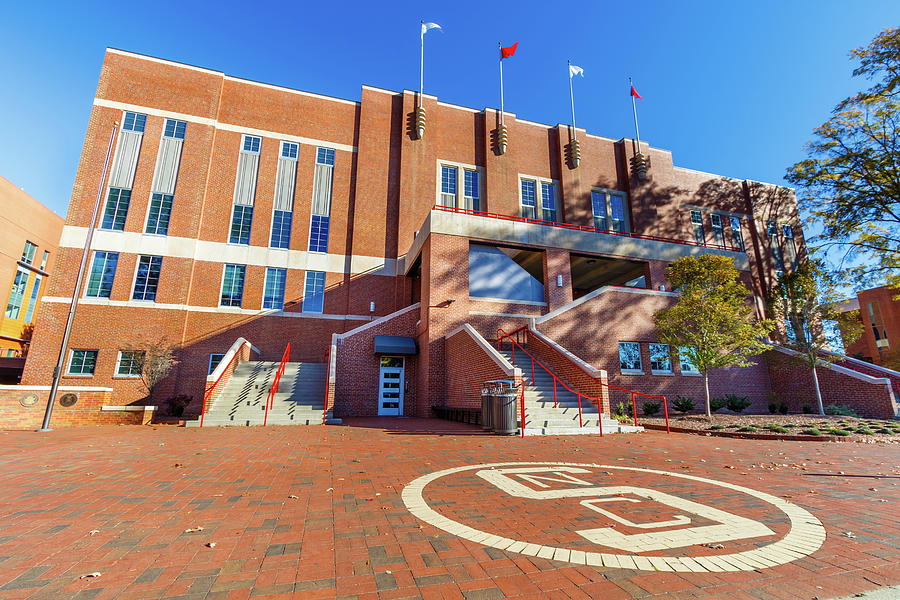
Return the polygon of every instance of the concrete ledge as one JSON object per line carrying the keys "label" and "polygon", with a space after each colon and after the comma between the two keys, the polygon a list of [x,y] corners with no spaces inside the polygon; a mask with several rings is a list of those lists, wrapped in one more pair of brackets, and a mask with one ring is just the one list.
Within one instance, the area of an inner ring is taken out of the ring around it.
{"label": "concrete ledge", "polygon": [[[57,391],[88,392],[113,392],[112,388],[96,386],[60,386]],[[27,391],[50,391],[51,386],[10,385],[0,385],[0,390]]]}
{"label": "concrete ledge", "polygon": [[100,408],[101,411],[117,411],[128,412],[155,411],[159,407],[153,406],[134,406],[130,405],[118,406],[113,406],[105,405]]}

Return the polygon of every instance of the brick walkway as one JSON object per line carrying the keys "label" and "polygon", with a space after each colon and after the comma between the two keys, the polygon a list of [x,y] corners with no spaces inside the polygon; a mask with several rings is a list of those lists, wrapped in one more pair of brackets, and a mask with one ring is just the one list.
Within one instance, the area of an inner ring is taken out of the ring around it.
{"label": "brick walkway", "polygon": [[[506,439],[482,435],[472,427],[435,420],[350,420],[350,426],[189,429],[170,427],[97,427],[50,432],[0,432],[0,600],[18,598],[136,599],[151,598],[218,599],[271,598],[670,598],[825,599],[900,584],[900,526],[895,512],[900,498],[900,447],[874,444],[771,442],[650,433],[628,436]],[[425,505],[445,519],[440,529],[410,514],[400,493],[418,477],[450,468],[509,462],[519,463],[558,462],[607,465],[568,475],[584,483],[654,489],[656,498],[625,489],[604,501],[563,495],[554,499],[520,498],[500,490],[490,479],[508,477],[536,492],[584,487],[558,475],[502,475],[503,466],[467,469],[434,479],[420,491]],[[792,528],[788,513],[803,514],[802,507],[825,527],[826,537],[820,548],[811,533],[786,552],[784,564],[741,571],[716,556],[769,548]],[[753,522],[763,535],[742,539],[747,522],[723,533],[727,541],[686,545],[685,514],[698,529],[722,522],[721,515],[687,512],[670,497],[689,500]],[[671,521],[663,548],[641,551],[639,559],[615,558],[629,552],[596,545],[578,531],[612,532],[652,546],[653,521]],[[488,535],[478,544],[447,531],[485,533],[542,547],[568,548],[554,559],[494,548]],[[786,511],[765,499],[765,493],[786,502]],[[605,557],[598,567],[585,558],[597,552]],[[672,570],[646,570],[649,559]],[[737,485],[764,493],[760,497],[741,492]],[[719,571],[683,566],[719,564]]]}

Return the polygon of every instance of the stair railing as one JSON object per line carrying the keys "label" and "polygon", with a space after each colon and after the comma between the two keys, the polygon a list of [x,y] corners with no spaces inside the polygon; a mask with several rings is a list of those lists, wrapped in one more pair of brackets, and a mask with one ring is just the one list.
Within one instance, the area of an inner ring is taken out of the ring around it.
{"label": "stair railing", "polygon": [[200,427],[203,427],[205,413],[207,409],[208,401],[214,391],[218,386],[225,374],[228,373],[231,366],[237,359],[241,355],[240,348],[232,357],[212,386],[206,389],[201,410],[200,423]]}
{"label": "stair railing", "polygon": [[325,384],[324,397],[323,420],[323,425],[326,425],[328,406],[329,397],[330,357],[331,347],[329,346],[324,353],[325,365]]}
{"label": "stair railing", "polygon": [[[538,364],[553,379],[554,391],[554,407],[557,408],[557,384],[561,385],[570,392],[576,395],[578,400],[579,418],[579,426],[583,427],[581,402],[582,396],[592,402],[596,401],[598,405],[598,411],[600,418],[600,432],[602,437],[602,397],[593,397],[582,394],[572,389],[561,379],[549,370],[541,361],[537,359],[519,343],[519,333],[523,331],[526,337],[529,333],[528,326],[524,326],[508,334],[500,327],[497,331],[497,347],[499,352],[502,339],[507,338],[512,343],[513,361],[515,365],[515,349],[517,345],[531,360],[532,372],[532,384],[535,379],[535,368]],[[670,434],[668,419],[667,401],[665,396],[657,395],[651,395],[605,383],[598,379],[594,378],[598,384],[610,390],[616,390],[630,394],[633,410],[633,424],[637,427],[636,396],[661,400],[663,405],[666,424],[666,431]],[[522,407],[523,437],[524,435],[524,387],[523,385],[522,400]]]}
{"label": "stair railing", "polygon": [[279,384],[289,357],[290,349],[290,343],[288,343],[273,381],[266,399],[263,427],[266,426],[268,412],[274,401],[274,396],[278,391]]}

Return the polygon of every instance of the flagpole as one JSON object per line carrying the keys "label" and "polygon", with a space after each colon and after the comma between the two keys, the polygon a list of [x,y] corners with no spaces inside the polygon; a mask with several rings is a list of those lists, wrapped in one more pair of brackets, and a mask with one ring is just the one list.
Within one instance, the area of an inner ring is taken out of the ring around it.
{"label": "flagpole", "polygon": [[[639,133],[638,122],[636,112],[636,104],[634,95],[632,92],[631,96],[633,107],[633,112],[636,132],[637,150],[638,155],[641,153],[640,146],[640,138]],[[633,83],[631,78],[629,78],[629,82],[632,90],[633,90]]]}
{"label": "flagpole", "polygon": [[500,98],[501,102],[500,121],[501,127],[504,123],[504,109],[503,86],[502,53],[502,46],[500,42],[498,42],[498,48],[501,48],[501,55],[499,63],[500,77]]}
{"label": "flagpole", "polygon": [[424,32],[425,34],[424,20],[421,20],[420,39],[420,89],[418,106],[421,107],[422,105],[423,88],[424,74]]}
{"label": "flagpole", "polygon": [[569,74],[570,91],[570,95],[572,115],[573,133],[573,140],[577,141],[577,137],[575,119],[574,97],[573,90],[573,85],[572,81],[573,77],[571,69],[571,64],[570,60],[568,61],[569,69],[568,76]]}

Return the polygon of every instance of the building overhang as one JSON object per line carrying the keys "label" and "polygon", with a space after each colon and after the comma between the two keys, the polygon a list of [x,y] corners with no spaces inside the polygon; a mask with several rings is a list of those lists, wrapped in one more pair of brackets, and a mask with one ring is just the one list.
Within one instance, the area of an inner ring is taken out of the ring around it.
{"label": "building overhang", "polygon": [[395,355],[414,355],[418,353],[416,342],[413,338],[409,337],[395,336],[374,336],[374,350],[375,354]]}

